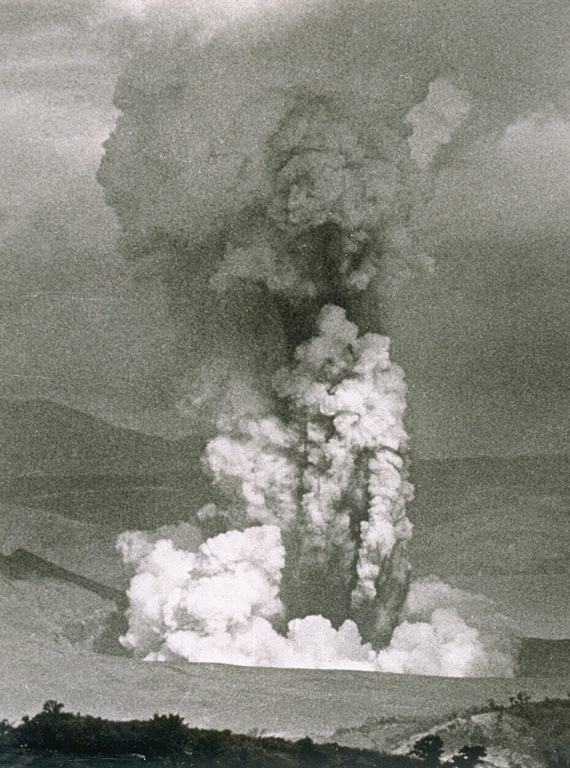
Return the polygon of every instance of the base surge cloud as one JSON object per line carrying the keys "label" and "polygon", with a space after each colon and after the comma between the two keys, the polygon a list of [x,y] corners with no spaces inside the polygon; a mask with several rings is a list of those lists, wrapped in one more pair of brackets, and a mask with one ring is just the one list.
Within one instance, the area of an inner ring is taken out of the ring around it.
{"label": "base surge cloud", "polygon": [[435,76],[416,84],[393,47],[385,44],[395,20],[393,3],[316,2],[304,4],[249,3],[236,15],[233,3],[135,3],[144,31],[139,45],[117,87],[115,102],[121,113],[100,167],[99,179],[122,227],[124,255],[139,265],[140,274],[163,281],[178,336],[180,367],[179,408],[208,438],[203,467],[213,483],[212,504],[188,514],[206,539],[197,548],[176,543],[177,536],[123,533],[117,546],[135,571],[129,592],[129,629],[122,641],[145,658],[301,667],[327,667],[455,675],[513,674],[510,627],[489,625],[490,606],[437,582],[410,584],[408,545],[412,530],[405,507],[413,497],[405,421],[406,387],[402,370],[389,356],[389,305],[407,275],[431,267],[412,225],[414,204],[429,192],[430,165],[441,147],[450,143],[470,114],[469,92]]}
{"label": "base surge cloud", "polygon": [[356,623],[348,618],[336,630],[329,620],[320,615],[290,620],[284,633],[277,632],[273,625],[282,619],[284,607],[278,596],[285,552],[277,526],[264,525],[226,533],[209,539],[192,552],[175,548],[171,538],[153,542],[141,532],[122,534],[118,544],[126,562],[134,564],[137,572],[130,585],[129,631],[120,641],[147,660],[163,661],[181,658],[188,661],[296,668],[323,668],[455,676],[512,676],[515,641],[508,621],[495,615],[489,602],[430,579],[412,584],[402,614],[402,623],[397,627],[388,646],[379,651],[363,641]]}

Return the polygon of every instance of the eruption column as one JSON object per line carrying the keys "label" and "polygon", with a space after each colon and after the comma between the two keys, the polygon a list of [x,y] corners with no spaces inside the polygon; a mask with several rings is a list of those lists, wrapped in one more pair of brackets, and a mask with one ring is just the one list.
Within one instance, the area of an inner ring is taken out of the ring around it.
{"label": "eruption column", "polygon": [[[228,503],[205,508],[198,514],[207,531],[216,533],[263,523],[281,528],[286,555],[281,594],[288,619],[321,614],[338,628],[347,617],[356,621],[364,639],[379,647],[388,643],[406,595],[409,569],[405,550],[412,530],[404,509],[413,492],[407,478],[407,436],[404,428],[405,386],[401,369],[389,360],[389,339],[376,333],[361,333],[355,319],[368,326],[378,323],[383,313],[369,312],[359,296],[370,291],[377,305],[383,291],[414,258],[413,240],[407,228],[409,202],[406,142],[387,126],[375,127],[375,137],[363,135],[333,100],[298,93],[259,149],[264,160],[263,171],[256,171],[259,201],[254,206],[247,194],[238,220],[228,222],[211,244],[211,265],[204,267],[204,245],[195,257],[189,245],[172,248],[174,263],[195,264],[198,270],[210,272],[209,289],[221,297],[262,295],[265,306],[276,306],[285,342],[285,365],[274,373],[269,395],[261,412],[239,417],[230,411],[218,413],[219,434],[208,443],[204,462]],[[128,121],[110,143],[99,175],[124,219],[127,233],[140,209],[116,194],[125,158],[115,158],[126,131],[131,135]]]}
{"label": "eruption column", "polygon": [[[228,247],[212,282],[223,291],[247,282],[259,284],[277,299],[293,360],[273,378],[277,415],[241,422],[210,442],[206,460],[220,488],[232,487],[233,505],[223,513],[229,527],[272,522],[282,528],[287,555],[281,594],[290,616],[324,615],[338,628],[348,616],[356,620],[365,639],[379,646],[388,642],[406,595],[409,568],[405,550],[412,528],[405,515],[405,503],[412,495],[406,468],[405,389],[402,371],[389,360],[389,339],[374,333],[359,334],[359,326],[347,319],[347,309],[359,315],[359,293],[380,277],[395,254],[410,256],[412,241],[405,227],[401,172],[397,164],[367,150],[348,122],[333,117],[333,105],[325,101],[299,98],[268,143],[268,164],[272,171],[272,195],[264,214],[245,235],[239,248]],[[398,140],[386,129],[387,136],[395,147]]]}
{"label": "eruption column", "polygon": [[218,485],[232,492],[232,504],[225,510],[209,507],[202,514],[202,518],[224,515],[228,526],[272,523],[281,527],[287,554],[281,593],[290,618],[322,614],[338,627],[348,616],[357,622],[364,638],[378,644],[388,642],[406,594],[409,568],[405,548],[412,529],[405,515],[405,502],[412,494],[403,459],[407,438],[402,419],[405,408],[405,387],[401,369],[389,360],[387,339],[374,333],[358,337],[358,328],[347,320],[343,309],[327,304],[319,314],[317,335],[298,347],[294,366],[280,370],[275,377],[276,393],[289,405],[286,425],[275,417],[241,421],[237,428],[210,441],[205,457]]}
{"label": "eruption column", "polygon": [[[511,674],[512,660],[508,644],[494,652],[496,633],[483,622],[473,628],[469,596],[433,582],[409,586],[408,542],[411,532],[405,505],[411,499],[404,414],[406,393],[402,370],[389,359],[388,322],[394,289],[415,267],[429,264],[416,247],[410,222],[412,205],[424,187],[423,171],[461,123],[470,108],[444,80],[427,87],[440,70],[440,45],[429,67],[418,41],[436,39],[441,15],[424,18],[413,8],[403,25],[400,6],[381,2],[310,2],[198,3],[175,0],[150,6],[140,45],[118,83],[114,101],[121,113],[101,163],[99,178],[122,226],[125,256],[139,262],[142,275],[158,276],[165,285],[179,339],[181,408],[209,438],[203,463],[218,489],[216,500],[197,514],[206,541],[197,549],[142,534],[123,534],[118,542],[125,559],[137,568],[130,587],[129,631],[123,642],[147,657],[287,666],[328,666],[440,674]],[[406,114],[415,128],[412,163]],[[403,28],[411,41],[396,52]],[[236,607],[224,598],[234,592]]]}

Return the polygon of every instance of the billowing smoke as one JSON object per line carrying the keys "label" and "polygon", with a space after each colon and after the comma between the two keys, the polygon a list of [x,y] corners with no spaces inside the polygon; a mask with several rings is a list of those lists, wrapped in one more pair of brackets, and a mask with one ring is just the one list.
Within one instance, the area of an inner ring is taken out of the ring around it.
{"label": "billowing smoke", "polygon": [[286,405],[286,421],[274,415],[240,420],[209,442],[205,461],[229,499],[226,509],[209,508],[198,516],[206,519],[222,515],[228,528],[243,528],[253,524],[275,524],[281,529],[287,554],[282,594],[290,616],[302,616],[322,613],[338,625],[347,617],[356,620],[366,638],[380,644],[389,639],[406,593],[409,569],[405,550],[412,529],[405,513],[405,503],[413,494],[407,478],[404,456],[408,439],[403,425],[405,386],[401,369],[390,361],[386,337],[371,333],[359,337],[357,326],[347,320],[343,308],[327,304],[318,315],[316,334],[297,348],[293,364],[277,373],[274,381],[279,400]]}
{"label": "billowing smoke", "polygon": [[[201,511],[189,510],[207,539],[199,546],[181,546],[169,535],[124,534],[118,543],[125,560],[136,568],[130,589],[129,630],[122,641],[146,658],[309,667],[332,667],[458,675],[511,674],[510,645],[499,640],[503,635],[466,611],[467,596],[437,583],[411,585],[407,546],[412,531],[405,509],[414,492],[408,478],[408,440],[404,420],[407,391],[402,371],[389,356],[389,305],[401,281],[412,271],[428,266],[411,224],[413,205],[428,190],[429,163],[461,126],[470,111],[466,96],[444,80],[412,87],[391,54],[367,36],[362,14],[368,7],[377,21],[376,4],[291,3],[291,13],[271,1],[244,4],[244,14],[234,19],[227,4],[172,3],[164,15],[156,3],[137,3],[137,12],[148,11],[149,31],[116,89],[116,103],[121,112],[98,175],[122,225],[125,254],[146,274],[164,281],[178,333],[181,367],[179,409],[210,435],[203,462],[217,496]],[[347,34],[349,20],[371,44]]]}
{"label": "billowing smoke", "polygon": [[348,618],[336,630],[330,620],[318,614],[290,620],[282,634],[274,628],[283,619],[284,607],[279,595],[285,552],[278,526],[264,525],[221,534],[204,542],[196,551],[177,549],[170,538],[154,542],[142,532],[121,534],[118,545],[127,563],[134,563],[137,570],[130,587],[129,632],[120,640],[147,660],[172,660],[180,657],[191,662],[212,662],[296,668],[328,668],[454,676],[512,676],[515,643],[508,621],[496,616],[489,602],[433,580],[412,584],[402,611],[402,622],[396,629],[388,646],[379,651],[363,640],[357,624]]}

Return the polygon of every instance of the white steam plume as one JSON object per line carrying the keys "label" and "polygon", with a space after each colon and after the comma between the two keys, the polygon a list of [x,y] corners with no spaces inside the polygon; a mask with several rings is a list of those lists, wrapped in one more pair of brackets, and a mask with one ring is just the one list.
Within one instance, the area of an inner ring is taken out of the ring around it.
{"label": "white steam plume", "polygon": [[[405,621],[395,630],[390,646],[379,652],[363,641],[355,623],[347,619],[337,630],[322,615],[289,621],[286,634],[277,633],[273,624],[281,619],[283,607],[278,595],[285,552],[278,527],[261,526],[222,534],[210,539],[193,552],[176,549],[168,538],[153,542],[143,533],[122,533],[118,545],[126,561],[135,565],[137,572],[130,585],[129,631],[120,641],[146,660],[163,661],[181,658],[191,662],[212,662],[251,666],[267,666],[297,668],[329,668],[455,676],[508,676],[513,674],[513,637],[507,620],[492,614],[487,602],[438,582],[425,581],[412,585],[404,610]],[[496,626],[488,626],[493,615]]]}
{"label": "white steam plume", "polygon": [[276,375],[276,389],[291,407],[287,425],[276,416],[243,419],[210,441],[204,459],[229,502],[226,507],[209,504],[198,515],[205,527],[217,524],[232,529],[201,544],[183,539],[193,533],[186,525],[177,530],[162,529],[152,535],[125,532],[118,541],[124,560],[137,568],[129,590],[129,630],[121,641],[149,661],[180,657],[193,662],[217,662],[243,665],[348,669],[457,676],[513,675],[515,646],[513,628],[485,601],[436,581],[414,583],[406,596],[409,569],[405,553],[411,530],[404,506],[411,493],[400,454],[408,442],[402,420],[406,402],[402,371],[389,360],[387,339],[376,334],[360,335],[339,307],[327,306],[320,312],[317,335],[298,347],[295,366]]}

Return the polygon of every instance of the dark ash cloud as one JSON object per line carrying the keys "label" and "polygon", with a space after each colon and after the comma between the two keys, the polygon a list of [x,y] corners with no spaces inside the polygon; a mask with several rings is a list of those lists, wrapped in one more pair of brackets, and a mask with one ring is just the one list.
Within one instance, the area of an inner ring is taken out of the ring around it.
{"label": "dark ash cloud", "polygon": [[[171,57],[170,82],[177,77],[176,62],[194,57],[207,95],[211,76],[219,92],[234,85],[223,77],[230,69],[238,90],[263,75],[256,67],[268,45],[275,54],[275,67],[266,77],[269,84],[282,64],[295,60],[295,74],[318,87],[357,90],[376,104],[388,100],[399,119],[427,96],[429,84],[441,78],[465,94],[471,108],[464,126],[434,155],[437,172],[430,204],[416,211],[416,222],[431,255],[439,262],[438,275],[421,286],[410,286],[399,302],[394,330],[396,347],[414,389],[417,439],[423,450],[442,439],[442,449],[469,451],[470,437],[485,423],[485,434],[492,434],[493,414],[501,413],[501,433],[510,427],[534,447],[539,447],[540,400],[548,399],[557,414],[569,411],[565,392],[568,309],[568,90],[570,13],[566,2],[429,2],[406,4],[396,2],[316,3],[306,20],[288,11],[269,25],[262,23],[250,49],[241,48],[229,28],[218,48]],[[54,396],[74,402],[103,402],[107,396],[127,411],[135,408],[134,392],[146,391],[149,402],[156,398],[143,382],[145,365],[150,372],[162,367],[156,356],[168,355],[171,328],[158,293],[148,287],[148,312],[139,295],[118,301],[108,286],[129,278],[115,252],[115,225],[93,180],[103,143],[117,115],[111,103],[116,76],[129,41],[144,27],[145,8],[158,21],[168,3],[31,1],[2,3],[3,118],[1,126],[5,167],[3,197],[4,351],[2,360],[5,394]],[[115,309],[113,322],[104,321],[110,312],[94,312],[91,300],[64,310],[56,292],[102,299]],[[473,414],[462,419],[462,437],[456,439],[442,423],[456,407]],[[157,61],[147,57],[148,87],[160,100],[169,81],[155,77]],[[216,112],[199,97],[194,106],[202,115],[205,133]],[[553,447],[565,446],[564,428],[549,429]],[[124,351],[127,339],[137,351],[137,362]],[[206,6],[224,16],[224,2]],[[497,403],[498,390],[504,391],[509,407]],[[178,16],[189,4],[171,3]]]}

